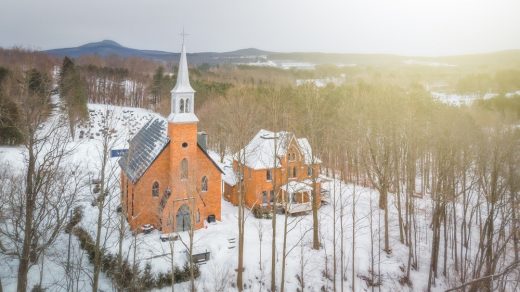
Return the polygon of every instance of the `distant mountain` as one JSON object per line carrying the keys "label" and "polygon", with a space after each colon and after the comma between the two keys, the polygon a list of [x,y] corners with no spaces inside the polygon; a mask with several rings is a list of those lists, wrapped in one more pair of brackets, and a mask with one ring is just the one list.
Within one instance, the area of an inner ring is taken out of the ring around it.
{"label": "distant mountain", "polygon": [[[87,55],[96,55],[104,57],[112,55],[116,55],[122,57],[137,57],[166,62],[178,60],[178,53],[153,50],[144,50],[129,48],[125,47],[114,41],[110,40],[102,40],[104,41],[89,43],[76,47],[52,49],[44,51],[49,54],[62,57],[67,56],[75,58]],[[254,61],[260,56],[265,56],[273,53],[252,48],[234,51],[221,53],[211,52],[189,53],[190,63],[194,64],[211,63],[209,64],[222,63],[232,63]]]}
{"label": "distant mountain", "polygon": [[[213,64],[223,64],[227,63],[242,64],[248,64],[286,68],[306,68],[321,64],[332,64],[349,66],[354,65],[382,66],[405,65],[441,67],[472,66],[493,66],[520,67],[520,50],[512,50],[490,53],[453,56],[429,57],[419,57],[384,54],[352,54],[305,52],[286,53],[265,51],[254,48],[248,48],[227,52],[201,52],[188,54],[190,64],[199,65],[204,63]],[[89,43],[77,47],[53,49],[44,51],[49,54],[57,56],[67,56],[75,58],[86,55],[94,55],[105,56],[115,55],[123,57],[139,57],[164,62],[176,62],[178,58],[178,53],[153,50],[143,50],[124,47],[113,40],[104,40],[100,42]]]}
{"label": "distant mountain", "polygon": [[168,52],[151,50],[142,50],[129,48],[125,47],[114,41],[110,40],[102,40],[104,41],[89,43],[76,47],[45,50],[46,53],[57,56],[67,56],[75,58],[86,55],[97,55],[105,57],[111,55],[117,55],[123,57],[140,57],[144,58],[164,61],[172,58],[176,54]]}

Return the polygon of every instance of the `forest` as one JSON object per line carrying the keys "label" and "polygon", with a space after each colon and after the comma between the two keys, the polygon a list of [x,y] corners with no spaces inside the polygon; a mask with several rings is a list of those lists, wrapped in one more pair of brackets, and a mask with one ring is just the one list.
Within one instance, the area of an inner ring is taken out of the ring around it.
{"label": "forest", "polygon": [[[262,129],[293,132],[299,137],[306,137],[322,163],[321,173],[349,184],[373,189],[378,195],[378,210],[382,215],[380,240],[374,239],[369,243],[385,256],[392,256],[394,249],[406,248],[406,259],[399,282],[405,290],[420,285],[411,280],[410,272],[422,269],[427,271],[427,291],[433,291],[439,281],[445,283],[446,291],[514,291],[520,288],[520,94],[509,94],[520,91],[520,68],[501,63],[496,66],[444,68],[406,65],[338,67],[334,65],[319,65],[313,70],[284,69],[227,64],[190,67],[190,81],[196,92],[195,111],[200,120],[199,127],[209,134],[208,147],[219,155],[221,164],[230,155],[242,149],[255,133]],[[74,176],[63,176],[64,166],[60,158],[71,151],[52,133],[44,137],[38,135],[41,128],[62,125],[74,139],[77,126],[89,122],[88,104],[106,104],[149,109],[165,116],[169,113],[170,91],[175,84],[176,65],[134,58],[88,56],[76,59],[52,57],[42,53],[23,49],[0,49],[0,145],[21,146],[29,153],[20,175],[14,175],[2,165],[0,172],[0,255],[18,259],[17,291],[27,291],[27,276],[31,267],[43,261],[41,256],[67,228],[68,214],[74,210],[80,185]],[[346,214],[341,206],[334,205],[335,227],[333,250],[327,250],[332,257],[325,276],[331,284],[329,291],[348,290],[343,279],[362,278],[354,274],[354,257],[350,257],[352,276],[346,273],[344,239],[356,246],[356,219],[350,225],[342,224],[343,216],[356,218],[356,191],[351,196],[353,214]],[[432,87],[458,94],[497,95],[462,106],[448,105],[432,98]],[[371,291],[381,286],[384,277],[373,258],[362,280]],[[310,82],[297,86],[295,80],[310,80],[328,77],[340,78],[343,82],[319,87]],[[319,233],[320,223],[316,214],[313,218],[312,249],[321,250]],[[66,121],[54,121],[52,113],[57,92]],[[418,246],[425,244],[423,237],[417,235],[425,230],[428,243],[427,262],[422,261]],[[284,282],[275,285],[276,268],[266,270],[272,280],[270,290],[284,291]],[[123,285],[131,291],[138,291],[136,279]],[[101,255],[97,250],[91,255],[97,265],[101,265]],[[100,247],[101,226],[93,240]],[[241,272],[237,272],[238,291],[242,291]],[[61,193],[62,197],[49,200],[49,193]],[[398,243],[389,239],[392,232],[398,233]],[[93,283],[99,276],[100,268],[94,268]],[[21,221],[13,228],[13,217]]]}

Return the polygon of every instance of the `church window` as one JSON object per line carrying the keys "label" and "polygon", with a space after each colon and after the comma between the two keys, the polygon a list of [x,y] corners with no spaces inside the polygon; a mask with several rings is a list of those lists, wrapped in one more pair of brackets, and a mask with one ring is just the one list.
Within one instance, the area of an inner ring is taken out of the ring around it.
{"label": "church window", "polygon": [[200,221],[200,211],[201,210],[197,209],[196,218],[196,222],[199,223]]}
{"label": "church window", "polygon": [[181,179],[186,179],[188,176],[188,162],[186,158],[184,158],[181,162]]}
{"label": "church window", "polygon": [[185,112],[187,113],[191,111],[190,106],[190,99],[188,99],[190,98],[186,99],[185,104]]}
{"label": "church window", "polygon": [[208,180],[207,176],[203,176],[202,179],[201,184],[201,188],[202,192],[207,192],[208,190]]}
{"label": "church window", "polygon": [[180,108],[179,112],[182,113],[184,113],[184,99],[180,99]]}
{"label": "church window", "polygon": [[158,197],[159,195],[159,184],[157,181],[153,183],[152,188],[152,196],[154,197]]}

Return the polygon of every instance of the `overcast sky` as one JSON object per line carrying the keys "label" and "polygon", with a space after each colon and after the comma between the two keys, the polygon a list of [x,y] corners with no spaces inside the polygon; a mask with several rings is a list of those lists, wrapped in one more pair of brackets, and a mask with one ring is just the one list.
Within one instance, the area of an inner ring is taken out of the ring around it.
{"label": "overcast sky", "polygon": [[189,35],[186,40],[188,51],[227,51],[252,47],[274,51],[310,51],[360,53],[389,53],[407,55],[442,55],[485,52],[520,48],[520,0],[514,0],[282,0],[58,0],[0,0],[0,47],[20,46],[43,49],[77,46],[89,42],[110,39],[132,48],[178,51],[181,43],[180,33],[183,27]]}

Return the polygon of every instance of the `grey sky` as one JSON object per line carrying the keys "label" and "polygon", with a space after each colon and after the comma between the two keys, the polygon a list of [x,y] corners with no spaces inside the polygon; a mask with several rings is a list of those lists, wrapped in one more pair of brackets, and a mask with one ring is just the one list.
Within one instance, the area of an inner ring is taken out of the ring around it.
{"label": "grey sky", "polygon": [[312,51],[368,53],[391,53],[409,55],[440,55],[484,52],[520,48],[520,1],[515,0],[333,0],[89,0],[0,0],[0,47],[10,47],[16,45],[41,49],[76,46],[87,42],[111,39],[129,47],[173,51],[180,50],[180,32],[183,26],[190,35],[187,40],[188,51],[226,51],[251,47],[275,51]]}

